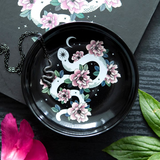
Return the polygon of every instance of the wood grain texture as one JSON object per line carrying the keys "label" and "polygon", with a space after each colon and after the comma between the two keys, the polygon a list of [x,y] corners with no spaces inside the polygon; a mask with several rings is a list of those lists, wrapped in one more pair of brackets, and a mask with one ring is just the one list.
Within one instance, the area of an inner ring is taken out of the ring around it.
{"label": "wood grain texture", "polygon": [[[47,150],[49,156],[49,160],[62,160],[66,159],[73,160],[86,160],[90,159],[97,160],[113,160],[115,159],[102,151],[102,149],[109,145],[113,142],[119,139],[127,136],[136,135],[156,136],[153,132],[149,127],[145,121],[140,110],[139,103],[138,94],[134,104],[130,112],[124,120],[115,127],[109,131],[100,135],[94,137],[86,138],[74,138],[63,136],[52,131],[47,128],[37,120],[28,107],[11,99],[7,97],[0,93],[0,123],[4,117],[7,113],[11,112],[17,120],[18,127],[22,119],[26,119],[31,125],[35,134],[35,139],[39,139],[45,146]],[[150,94],[160,102],[160,15],[160,5],[159,5],[145,33],[138,48],[136,49],[135,57],[137,61],[139,72],[139,88],[144,91]],[[0,133],[0,143],[1,141],[1,131]]]}

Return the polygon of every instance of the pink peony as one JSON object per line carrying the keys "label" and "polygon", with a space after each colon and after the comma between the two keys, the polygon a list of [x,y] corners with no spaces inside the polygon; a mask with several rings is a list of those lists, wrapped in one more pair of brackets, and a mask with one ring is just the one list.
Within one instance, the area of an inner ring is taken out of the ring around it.
{"label": "pink peony", "polygon": [[73,107],[68,109],[68,114],[70,115],[70,119],[73,120],[77,120],[79,123],[82,122],[88,121],[88,117],[86,116],[91,116],[91,113],[87,110],[89,109],[84,108],[87,107],[87,103],[83,103],[79,104],[75,102],[73,102],[72,106]]}
{"label": "pink peony", "polygon": [[2,145],[1,156],[1,160],[48,160],[48,156],[46,150],[44,146],[40,141],[33,139],[34,135],[32,128],[26,120],[22,120],[22,121],[20,124],[20,130],[18,131],[16,120],[11,113],[10,113],[6,115],[1,124],[2,136]]}
{"label": "pink peony", "polygon": [[89,52],[89,54],[94,54],[94,55],[99,57],[102,56],[103,56],[103,52],[107,51],[106,50],[104,47],[103,45],[102,47],[103,41],[98,41],[96,42],[95,40],[91,40],[90,44],[87,45],[86,48]]}
{"label": "pink peony", "polygon": [[84,52],[82,51],[77,51],[74,55],[73,53],[72,60],[74,60],[74,62],[78,61],[82,56],[83,58]]}
{"label": "pink peony", "polygon": [[118,82],[117,77],[121,77],[121,76],[116,69],[119,67],[116,65],[111,64],[109,65],[107,64],[108,71],[106,76],[105,80],[108,84],[113,83],[117,83]]}
{"label": "pink peony", "polygon": [[113,7],[116,8],[121,6],[122,5],[121,0],[105,0],[104,3],[106,3],[109,8]]}
{"label": "pink peony", "polygon": [[64,101],[64,103],[68,103],[66,102],[71,98],[70,91],[71,90],[65,89],[61,90],[63,91],[59,91],[58,96],[59,100],[58,98],[58,101]]}
{"label": "pink peony", "polygon": [[58,14],[53,14],[50,12],[48,13],[46,14],[48,15],[43,15],[41,19],[42,27],[40,28],[45,29],[49,29],[49,30],[53,28],[58,25],[59,25],[58,16]]}
{"label": "pink peony", "polygon": [[58,0],[59,3],[61,3],[61,8],[64,10],[69,10],[71,14],[76,13],[81,13],[83,11],[83,7],[86,6],[87,1],[85,0]]}
{"label": "pink peony", "polygon": [[37,0],[19,0],[18,3],[19,6],[23,6],[24,7],[20,10],[22,11],[27,10],[31,10],[33,6],[36,1]]}
{"label": "pink peony", "polygon": [[72,81],[72,85],[74,86],[78,86],[80,89],[85,88],[83,89],[89,88],[89,83],[93,81],[89,78],[91,77],[86,75],[89,74],[89,70],[82,70],[82,71],[78,69],[77,69],[73,72],[75,73],[70,75],[70,80]]}

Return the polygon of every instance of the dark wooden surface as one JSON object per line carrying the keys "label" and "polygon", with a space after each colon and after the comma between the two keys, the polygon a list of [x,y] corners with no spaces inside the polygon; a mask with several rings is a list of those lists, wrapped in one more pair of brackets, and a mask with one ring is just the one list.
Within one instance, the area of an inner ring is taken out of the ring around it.
{"label": "dark wooden surface", "polygon": [[[45,146],[48,152],[49,160],[85,160],[113,160],[115,159],[102,151],[102,149],[109,145],[113,142],[121,138],[128,136],[137,135],[156,136],[153,132],[148,126],[143,117],[140,110],[139,103],[138,94],[136,100],[130,112],[124,120],[111,130],[107,132],[97,136],[88,138],[74,138],[63,136],[52,131],[47,128],[37,120],[28,107],[7,97],[0,93],[0,123],[4,117],[7,113],[11,112],[17,120],[19,126],[21,119],[26,119],[31,125],[35,134],[35,138],[41,141]],[[144,91],[150,94],[154,97],[160,102],[160,15],[160,5],[159,5],[143,37],[139,46],[136,51],[135,56],[138,65],[139,73],[139,88]],[[0,143],[1,141],[1,131],[0,133]]]}

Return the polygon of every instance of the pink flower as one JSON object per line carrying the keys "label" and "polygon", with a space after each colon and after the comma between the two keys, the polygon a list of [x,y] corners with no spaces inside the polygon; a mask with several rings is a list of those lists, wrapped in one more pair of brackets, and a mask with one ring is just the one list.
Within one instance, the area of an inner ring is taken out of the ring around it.
{"label": "pink flower", "polygon": [[59,91],[58,96],[59,100],[58,98],[58,101],[64,101],[64,103],[68,103],[66,102],[71,98],[70,91],[71,90],[65,89],[61,90],[63,91]]}
{"label": "pink flower", "polygon": [[105,80],[108,84],[113,83],[117,83],[118,82],[117,77],[121,77],[121,76],[116,69],[119,67],[116,65],[111,64],[109,65],[107,64],[108,71],[106,76]]}
{"label": "pink flower", "polygon": [[94,54],[94,55],[99,57],[102,56],[103,56],[103,52],[107,51],[106,50],[104,47],[103,45],[102,47],[103,41],[98,41],[96,42],[95,40],[91,40],[90,44],[87,45],[86,48],[89,52],[89,54]]}
{"label": "pink flower", "polygon": [[79,104],[75,102],[73,102],[72,106],[73,107],[68,109],[68,114],[70,115],[70,119],[73,120],[77,120],[79,123],[82,122],[88,121],[88,117],[86,116],[91,116],[91,113],[87,110],[89,109],[84,108],[87,107],[87,103],[83,103]]}
{"label": "pink flower", "polygon": [[110,9],[112,7],[116,8],[121,6],[122,5],[121,0],[106,0],[104,1]]}
{"label": "pink flower", "polygon": [[73,72],[75,73],[70,75],[70,80],[72,81],[72,85],[74,86],[78,86],[80,89],[85,88],[83,89],[89,88],[89,83],[93,81],[89,78],[91,77],[86,75],[89,74],[89,70],[82,70],[82,71],[78,69],[77,69]]}
{"label": "pink flower", "polygon": [[53,14],[50,12],[48,13],[46,14],[48,15],[43,15],[41,19],[42,27],[40,28],[45,29],[43,28],[47,29],[51,29],[58,25],[59,25],[58,16],[58,14]]}
{"label": "pink flower", "polygon": [[81,13],[83,11],[83,7],[86,6],[87,2],[86,0],[58,0],[59,3],[61,3],[61,8],[64,10],[69,10],[71,14],[76,13]]}
{"label": "pink flower", "polygon": [[78,61],[82,56],[83,58],[84,52],[82,51],[77,51],[74,55],[73,53],[72,60],[74,60],[74,62]]}
{"label": "pink flower", "polygon": [[46,150],[44,146],[40,141],[33,139],[34,135],[32,128],[26,120],[22,120],[22,121],[20,124],[20,130],[18,131],[16,120],[11,113],[10,113],[6,115],[1,124],[2,136],[2,145],[1,156],[1,160],[48,160],[48,156]]}
{"label": "pink flower", "polygon": [[37,0],[19,0],[18,3],[19,6],[23,6],[24,7],[20,10],[22,11],[27,10],[31,10],[33,6],[36,1]]}

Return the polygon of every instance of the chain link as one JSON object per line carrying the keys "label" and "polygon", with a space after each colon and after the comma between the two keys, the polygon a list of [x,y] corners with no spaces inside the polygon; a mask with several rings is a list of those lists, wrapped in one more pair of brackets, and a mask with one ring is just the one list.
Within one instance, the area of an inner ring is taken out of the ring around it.
{"label": "chain link", "polygon": [[37,32],[34,32],[26,31],[24,34],[23,33],[19,39],[19,43],[18,43],[20,55],[21,59],[19,63],[18,63],[16,67],[9,67],[9,63],[10,51],[9,47],[5,44],[1,43],[3,44],[0,44],[0,55],[4,54],[4,64],[7,71],[12,73],[16,73],[20,75],[22,71],[22,69],[25,59],[25,54],[23,52],[22,45],[25,38],[31,36],[35,36],[39,38],[37,39],[41,42],[42,48],[43,48],[45,57],[49,58],[48,57],[48,56],[44,41],[44,40],[41,34]]}

